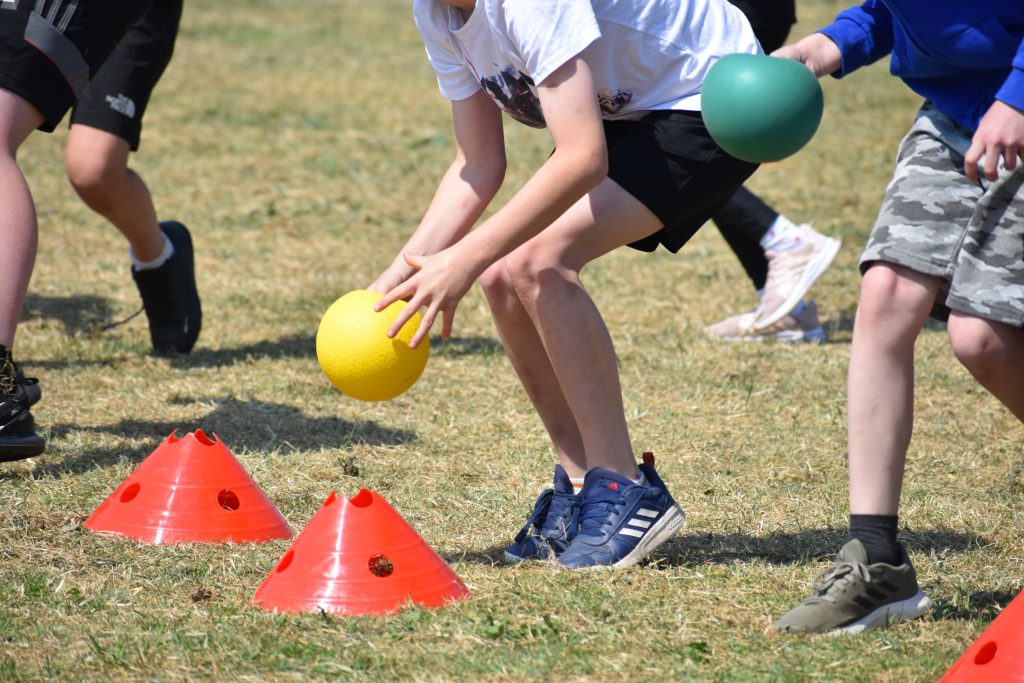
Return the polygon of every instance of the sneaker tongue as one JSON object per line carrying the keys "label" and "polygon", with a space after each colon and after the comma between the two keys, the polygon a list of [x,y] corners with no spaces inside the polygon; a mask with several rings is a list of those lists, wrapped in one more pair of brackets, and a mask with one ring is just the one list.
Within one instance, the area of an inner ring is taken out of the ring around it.
{"label": "sneaker tongue", "polygon": [[850,539],[838,553],[837,560],[843,562],[860,563],[858,564],[868,565],[868,557],[866,549],[861,541],[857,539]]}
{"label": "sneaker tongue", "polygon": [[572,493],[574,492],[572,484],[570,479],[563,467],[559,464],[556,464],[554,469],[553,490],[557,493]]}
{"label": "sneaker tongue", "polygon": [[584,484],[584,499],[605,498],[611,493],[616,495],[628,486],[633,485],[631,480],[612,471],[601,468],[593,468],[587,472]]}

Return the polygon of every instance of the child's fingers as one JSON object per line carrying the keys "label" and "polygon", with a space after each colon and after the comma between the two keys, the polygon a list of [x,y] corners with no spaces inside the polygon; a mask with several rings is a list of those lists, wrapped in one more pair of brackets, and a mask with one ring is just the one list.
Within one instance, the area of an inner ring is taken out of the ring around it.
{"label": "child's fingers", "polygon": [[410,348],[417,348],[423,339],[427,337],[437,315],[437,310],[435,306],[431,306],[424,314],[420,325],[418,329],[409,344]]}
{"label": "child's fingers", "polygon": [[978,162],[984,150],[984,143],[975,136],[964,157],[964,166],[965,174],[971,181],[976,182],[978,179]]}
{"label": "child's fingers", "polygon": [[420,305],[416,297],[413,297],[399,312],[395,319],[387,331],[388,338],[394,338],[402,328],[412,317],[418,309]]}

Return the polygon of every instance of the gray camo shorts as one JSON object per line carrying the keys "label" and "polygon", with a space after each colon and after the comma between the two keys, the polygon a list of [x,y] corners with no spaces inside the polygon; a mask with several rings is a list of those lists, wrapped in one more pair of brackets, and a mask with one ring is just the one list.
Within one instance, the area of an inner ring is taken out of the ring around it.
{"label": "gray camo shorts", "polygon": [[944,280],[931,316],[945,320],[952,310],[1023,328],[1024,324],[1024,165],[1009,173],[1000,165],[999,180],[972,182],[964,174],[964,158],[973,134],[934,108],[929,102],[924,104],[899,149],[896,166],[875,224],[859,262],[862,274],[875,261],[892,263]]}

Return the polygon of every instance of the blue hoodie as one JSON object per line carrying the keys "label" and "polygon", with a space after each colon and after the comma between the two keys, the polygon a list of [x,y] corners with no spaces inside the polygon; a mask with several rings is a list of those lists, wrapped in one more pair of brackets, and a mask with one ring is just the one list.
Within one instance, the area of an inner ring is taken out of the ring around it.
{"label": "blue hoodie", "polygon": [[837,43],[842,55],[842,67],[833,75],[840,77],[891,53],[890,71],[916,92],[934,103],[938,109],[972,131],[976,130],[982,117],[996,99],[1024,111],[1024,0],[868,0],[860,6],[841,12],[832,24],[820,31]]}

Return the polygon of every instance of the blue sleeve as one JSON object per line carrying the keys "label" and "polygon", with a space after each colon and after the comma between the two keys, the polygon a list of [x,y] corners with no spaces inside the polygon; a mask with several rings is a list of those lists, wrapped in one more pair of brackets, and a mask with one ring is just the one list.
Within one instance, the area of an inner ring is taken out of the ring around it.
{"label": "blue sleeve", "polygon": [[819,31],[830,38],[839,47],[842,57],[842,67],[831,75],[839,78],[846,75],[859,68],[877,61],[891,52],[893,45],[893,21],[892,16],[881,0],[867,0],[862,5],[845,10],[838,15],[832,24]]}
{"label": "blue sleeve", "polygon": [[997,93],[996,98],[1024,112],[1024,40],[1022,40],[1012,63],[1012,68],[1010,74]]}

